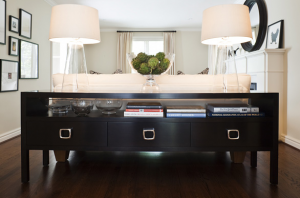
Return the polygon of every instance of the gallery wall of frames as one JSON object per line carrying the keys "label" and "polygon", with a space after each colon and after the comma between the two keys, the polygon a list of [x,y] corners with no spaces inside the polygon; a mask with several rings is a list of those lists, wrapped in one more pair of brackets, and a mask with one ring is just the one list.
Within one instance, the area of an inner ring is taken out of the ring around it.
{"label": "gallery wall of frames", "polygon": [[[30,42],[33,36],[32,33],[32,21],[33,17],[31,13],[21,8],[19,10],[19,16],[7,15],[7,7],[10,1],[0,0],[0,45],[7,45],[8,55],[13,56],[19,57],[19,61],[15,61],[3,59],[0,56],[0,92],[18,91],[18,85],[19,79],[39,79],[39,45],[36,43]],[[6,37],[6,31],[7,29],[15,35]],[[7,22],[7,16],[8,18],[8,25]]]}

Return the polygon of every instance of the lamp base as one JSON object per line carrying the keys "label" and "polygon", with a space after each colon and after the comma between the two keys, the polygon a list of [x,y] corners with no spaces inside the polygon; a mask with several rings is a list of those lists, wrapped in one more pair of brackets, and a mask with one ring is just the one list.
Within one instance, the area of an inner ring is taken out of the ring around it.
{"label": "lamp base", "polygon": [[77,41],[75,41],[68,43],[68,45],[67,54],[65,67],[63,81],[62,88],[62,92],[84,92],[88,91],[89,85],[89,83],[87,73],[86,59],[85,58],[84,47],[82,43]]}
{"label": "lamp base", "polygon": [[[216,75],[222,75],[222,81],[218,80],[218,78],[215,78],[214,83],[213,92],[218,93],[222,92],[225,93],[240,93],[241,91],[241,87],[240,89],[239,83],[236,65],[234,54],[233,57],[234,61],[233,62],[233,67],[230,67],[230,71],[229,68],[229,62],[227,66],[225,61],[227,58],[227,50],[230,49],[233,53],[233,47],[231,46],[221,45],[219,46],[218,47],[217,54],[217,58],[214,70],[213,69],[213,74]],[[233,74],[231,75],[228,74]]]}

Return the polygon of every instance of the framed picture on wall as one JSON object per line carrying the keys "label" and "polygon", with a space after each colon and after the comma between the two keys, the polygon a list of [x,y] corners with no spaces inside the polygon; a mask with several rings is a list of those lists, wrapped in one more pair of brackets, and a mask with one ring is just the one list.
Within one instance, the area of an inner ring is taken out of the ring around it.
{"label": "framed picture on wall", "polygon": [[0,59],[0,92],[18,91],[18,82],[19,70],[19,66],[17,61],[12,61],[8,60]]}
{"label": "framed picture on wall", "polygon": [[11,36],[9,36],[9,55],[16,56],[20,55],[19,54],[19,39]]}
{"label": "framed picture on wall", "polygon": [[38,79],[39,77],[39,46],[38,44],[23,40],[19,39],[19,63],[20,67],[19,78],[22,79]]}
{"label": "framed picture on wall", "polygon": [[19,33],[19,19],[10,15],[9,18],[9,31],[17,33]]}
{"label": "framed picture on wall", "polygon": [[0,0],[0,44],[6,44],[6,1],[4,0]]}
{"label": "framed picture on wall", "polygon": [[284,22],[285,21],[281,20],[268,26],[267,36],[266,47],[268,49],[275,49],[282,48],[283,46],[283,26]]}
{"label": "framed picture on wall", "polygon": [[32,35],[32,14],[22,9],[20,9],[19,12],[19,17],[20,21],[19,22],[20,24],[19,35],[23,37],[31,39]]}

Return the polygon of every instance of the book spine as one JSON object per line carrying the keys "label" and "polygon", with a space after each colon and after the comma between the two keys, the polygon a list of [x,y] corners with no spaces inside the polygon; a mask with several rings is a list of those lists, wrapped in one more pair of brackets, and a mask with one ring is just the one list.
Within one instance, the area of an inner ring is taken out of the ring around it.
{"label": "book spine", "polygon": [[124,112],[124,116],[127,117],[127,116],[130,117],[163,117],[163,112]]}
{"label": "book spine", "polygon": [[128,106],[127,104],[126,108],[129,109],[162,109],[162,106]]}
{"label": "book spine", "polygon": [[251,107],[251,113],[259,113],[259,107]]}
{"label": "book spine", "polygon": [[206,113],[206,109],[167,109],[167,112],[174,113]]}
{"label": "book spine", "polygon": [[265,117],[265,113],[221,113],[209,112],[208,111],[207,116],[212,117]]}
{"label": "book spine", "polygon": [[257,107],[215,107],[209,106],[206,108],[212,112],[217,113],[249,113],[253,112],[257,113],[259,112],[259,108]]}
{"label": "book spine", "polygon": [[167,118],[168,117],[179,118],[205,118],[206,116],[206,114],[204,113],[166,113]]}
{"label": "book spine", "polygon": [[163,109],[126,109],[126,112],[163,112]]}

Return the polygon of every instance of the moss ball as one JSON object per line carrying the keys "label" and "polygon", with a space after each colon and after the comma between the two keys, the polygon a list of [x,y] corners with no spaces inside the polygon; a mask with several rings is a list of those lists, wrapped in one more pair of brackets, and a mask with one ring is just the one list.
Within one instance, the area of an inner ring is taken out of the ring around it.
{"label": "moss ball", "polygon": [[150,74],[151,70],[150,68],[149,68],[147,63],[142,63],[139,70],[137,71],[141,74]]}
{"label": "moss ball", "polygon": [[164,70],[165,70],[169,67],[170,63],[169,59],[165,58],[165,60],[164,58],[162,62],[161,60],[160,67]]}
{"label": "moss ball", "polygon": [[163,60],[165,57],[165,53],[164,52],[160,52],[156,54],[156,58],[160,61],[164,61]]}
{"label": "moss ball", "polygon": [[139,70],[141,65],[141,61],[138,59],[134,59],[132,62],[132,67],[133,65],[134,69]]}

